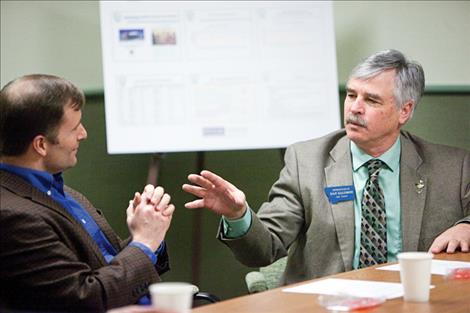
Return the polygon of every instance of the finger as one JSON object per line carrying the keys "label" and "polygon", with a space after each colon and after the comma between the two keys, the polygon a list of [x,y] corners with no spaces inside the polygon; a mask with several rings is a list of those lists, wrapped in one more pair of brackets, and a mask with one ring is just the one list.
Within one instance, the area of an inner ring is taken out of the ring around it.
{"label": "finger", "polygon": [[192,201],[185,204],[185,207],[189,209],[204,208],[204,200],[202,199],[199,199]]}
{"label": "finger", "polygon": [[221,177],[209,171],[205,170],[204,169],[201,173],[202,178],[203,177],[211,183],[216,187],[218,188],[223,187],[228,188],[232,188],[236,187],[232,185],[232,184],[225,180]]}
{"label": "finger", "polygon": [[144,192],[150,194],[152,194],[155,188],[152,184],[147,184],[144,188]]}
{"label": "finger", "polygon": [[126,213],[128,217],[129,217],[133,216],[134,206],[134,202],[135,201],[131,200],[129,201],[129,205],[127,209],[126,208]]}
{"label": "finger", "polygon": [[192,183],[200,186],[207,189],[211,189],[214,188],[214,184],[205,178],[199,175],[194,174],[190,174],[188,177],[188,180]]}
{"label": "finger", "polygon": [[441,252],[446,248],[447,244],[447,242],[443,241],[445,242],[437,241],[435,240],[431,246],[429,250],[431,253],[436,254]]}
{"label": "finger", "polygon": [[155,205],[156,205],[160,202],[162,197],[164,193],[164,189],[161,187],[159,186],[154,190],[153,195],[151,199],[151,203]]}
{"label": "finger", "polygon": [[167,193],[163,195],[162,199],[158,205],[157,206],[157,210],[160,211],[166,208],[170,202],[171,198],[169,194],[168,195]]}
{"label": "finger", "polygon": [[144,190],[142,194],[141,195],[141,203],[144,205],[148,204],[151,200],[151,198],[153,194],[153,193],[154,192],[150,193]]}
{"label": "finger", "polygon": [[132,199],[133,205],[133,209],[134,209],[141,203],[142,199],[141,194],[139,192],[135,192],[134,197],[133,201]]}
{"label": "finger", "polygon": [[205,196],[207,189],[197,186],[186,184],[185,183],[182,187],[182,189],[186,192],[191,193],[191,194],[200,198],[202,198]]}
{"label": "finger", "polygon": [[143,191],[142,194],[142,198],[143,198],[145,203],[148,203],[150,200],[152,196],[155,189],[153,185],[149,184],[145,186]]}
{"label": "finger", "polygon": [[168,205],[162,212],[162,215],[166,216],[170,216],[174,213],[175,209],[175,206],[172,204]]}
{"label": "finger", "polygon": [[469,252],[469,242],[465,240],[462,240],[460,243],[460,247],[462,252]]}
{"label": "finger", "polygon": [[456,249],[459,245],[459,241],[454,239],[453,239],[451,240],[450,240],[447,246],[447,248],[446,252],[449,253],[454,253]]}

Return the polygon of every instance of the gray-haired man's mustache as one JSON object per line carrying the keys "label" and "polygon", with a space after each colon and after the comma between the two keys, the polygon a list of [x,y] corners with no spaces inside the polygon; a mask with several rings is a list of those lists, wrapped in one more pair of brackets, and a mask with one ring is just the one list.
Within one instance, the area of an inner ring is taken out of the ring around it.
{"label": "gray-haired man's mustache", "polygon": [[345,123],[347,124],[351,123],[359,125],[363,127],[367,127],[367,122],[358,115],[355,115],[350,113],[346,116]]}

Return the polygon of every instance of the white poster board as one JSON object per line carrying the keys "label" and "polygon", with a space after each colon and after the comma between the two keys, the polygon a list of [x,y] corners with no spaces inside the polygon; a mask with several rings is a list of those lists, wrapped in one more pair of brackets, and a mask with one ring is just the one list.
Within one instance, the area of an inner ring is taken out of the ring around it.
{"label": "white poster board", "polygon": [[320,136],[340,127],[340,120],[333,15],[331,2],[226,1],[156,1],[152,2],[102,1],[100,5],[105,94],[107,145],[108,153],[140,153],[274,148],[284,147],[298,141]]}

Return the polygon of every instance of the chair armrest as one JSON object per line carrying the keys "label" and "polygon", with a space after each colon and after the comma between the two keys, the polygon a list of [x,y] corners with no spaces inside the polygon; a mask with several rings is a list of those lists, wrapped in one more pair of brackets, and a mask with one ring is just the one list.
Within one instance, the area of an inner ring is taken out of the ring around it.
{"label": "chair armrest", "polygon": [[266,280],[264,275],[258,271],[253,271],[248,273],[245,277],[245,279],[249,293],[256,293],[268,290],[268,288]]}

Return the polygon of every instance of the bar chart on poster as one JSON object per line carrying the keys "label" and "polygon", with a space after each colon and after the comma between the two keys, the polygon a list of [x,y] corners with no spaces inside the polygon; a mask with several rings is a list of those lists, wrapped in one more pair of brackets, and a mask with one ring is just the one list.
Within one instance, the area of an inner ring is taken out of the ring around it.
{"label": "bar chart on poster", "polygon": [[331,2],[221,1],[161,1],[150,2],[102,1],[100,5],[107,143],[108,153],[154,153],[165,152],[281,148],[298,141],[320,136],[340,127],[340,121],[333,14]]}

